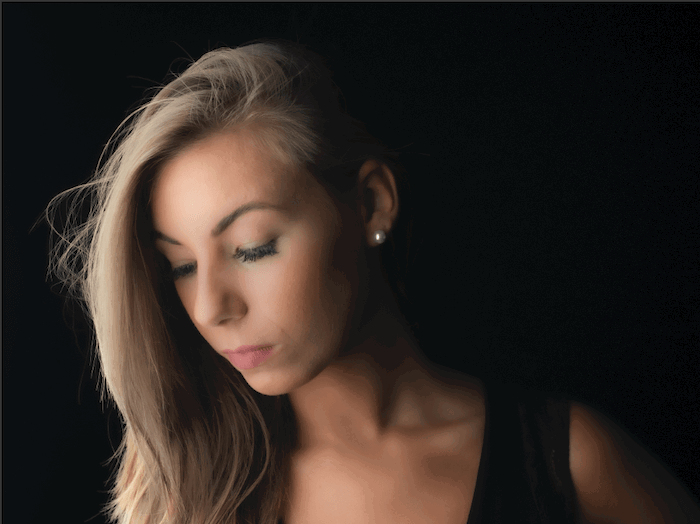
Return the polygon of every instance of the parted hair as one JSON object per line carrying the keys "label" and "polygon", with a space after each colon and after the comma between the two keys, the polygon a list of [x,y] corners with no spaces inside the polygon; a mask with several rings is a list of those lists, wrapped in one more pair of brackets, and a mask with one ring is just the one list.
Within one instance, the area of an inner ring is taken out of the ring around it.
{"label": "parted hair", "polygon": [[[271,397],[255,392],[229,362],[214,351],[195,329],[164,272],[165,259],[154,249],[149,205],[153,183],[162,165],[189,145],[218,132],[248,129],[258,145],[281,160],[310,170],[335,197],[351,203],[357,199],[357,172],[364,161],[373,157],[387,163],[394,171],[401,195],[406,183],[396,157],[341,108],[338,91],[322,59],[297,44],[271,41],[210,51],[159,86],[127,116],[108,142],[94,174],[88,181],[53,198],[45,213],[53,232],[49,272],[65,286],[68,297],[80,303],[92,327],[102,395],[117,407],[122,423],[122,441],[113,458],[110,501],[104,512],[117,523],[215,524],[275,524],[287,498],[288,457],[296,445],[296,421],[287,395]],[[382,266],[402,308],[409,308],[403,277],[407,269],[410,229],[402,215],[381,249]],[[67,205],[67,216],[57,226],[56,210]]]}

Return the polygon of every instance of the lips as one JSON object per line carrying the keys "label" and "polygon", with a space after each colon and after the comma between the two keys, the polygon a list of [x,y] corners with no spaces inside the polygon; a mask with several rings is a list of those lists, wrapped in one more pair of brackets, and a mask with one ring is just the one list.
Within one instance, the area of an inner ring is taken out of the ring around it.
{"label": "lips", "polygon": [[223,352],[234,366],[238,369],[244,370],[251,369],[260,365],[272,354],[273,349],[273,345],[259,345],[257,346],[240,346],[234,350],[224,350]]}

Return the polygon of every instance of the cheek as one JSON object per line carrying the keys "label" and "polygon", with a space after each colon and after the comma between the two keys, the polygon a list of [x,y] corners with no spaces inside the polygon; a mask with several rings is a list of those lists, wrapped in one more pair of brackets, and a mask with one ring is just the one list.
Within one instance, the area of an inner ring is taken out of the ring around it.
{"label": "cheek", "polygon": [[333,264],[334,253],[331,242],[324,239],[302,238],[291,242],[287,263],[279,265],[280,270],[269,275],[267,300],[272,303],[265,306],[272,316],[274,308],[276,319],[295,341],[306,344],[312,344],[325,351],[337,349],[347,321],[352,290],[344,271],[338,271]]}

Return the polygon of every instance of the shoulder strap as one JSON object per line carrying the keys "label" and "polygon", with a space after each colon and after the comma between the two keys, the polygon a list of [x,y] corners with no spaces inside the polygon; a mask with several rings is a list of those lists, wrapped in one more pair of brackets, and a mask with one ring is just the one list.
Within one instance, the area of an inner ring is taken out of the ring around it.
{"label": "shoulder strap", "polygon": [[468,524],[516,522],[538,524],[563,524],[576,522],[576,499],[569,469],[569,400],[563,396],[555,396],[532,392],[516,386],[509,386],[493,381],[485,382],[486,422],[484,443],[475,492]]}
{"label": "shoulder strap", "polygon": [[542,518],[541,522],[574,522],[578,511],[576,494],[570,472],[569,460],[570,398],[560,394],[546,394],[530,392],[521,389],[522,394],[518,395],[518,409],[526,460],[526,470],[530,481],[531,493],[538,506],[538,510]]}

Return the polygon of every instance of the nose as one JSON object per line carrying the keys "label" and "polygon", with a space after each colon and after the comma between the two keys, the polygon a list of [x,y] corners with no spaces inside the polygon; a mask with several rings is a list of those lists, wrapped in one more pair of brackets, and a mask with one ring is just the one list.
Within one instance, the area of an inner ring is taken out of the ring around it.
{"label": "nose", "polygon": [[193,314],[195,322],[200,325],[210,327],[218,326],[227,322],[239,320],[244,317],[247,312],[247,306],[235,281],[235,275],[214,268],[198,269],[196,295]]}

